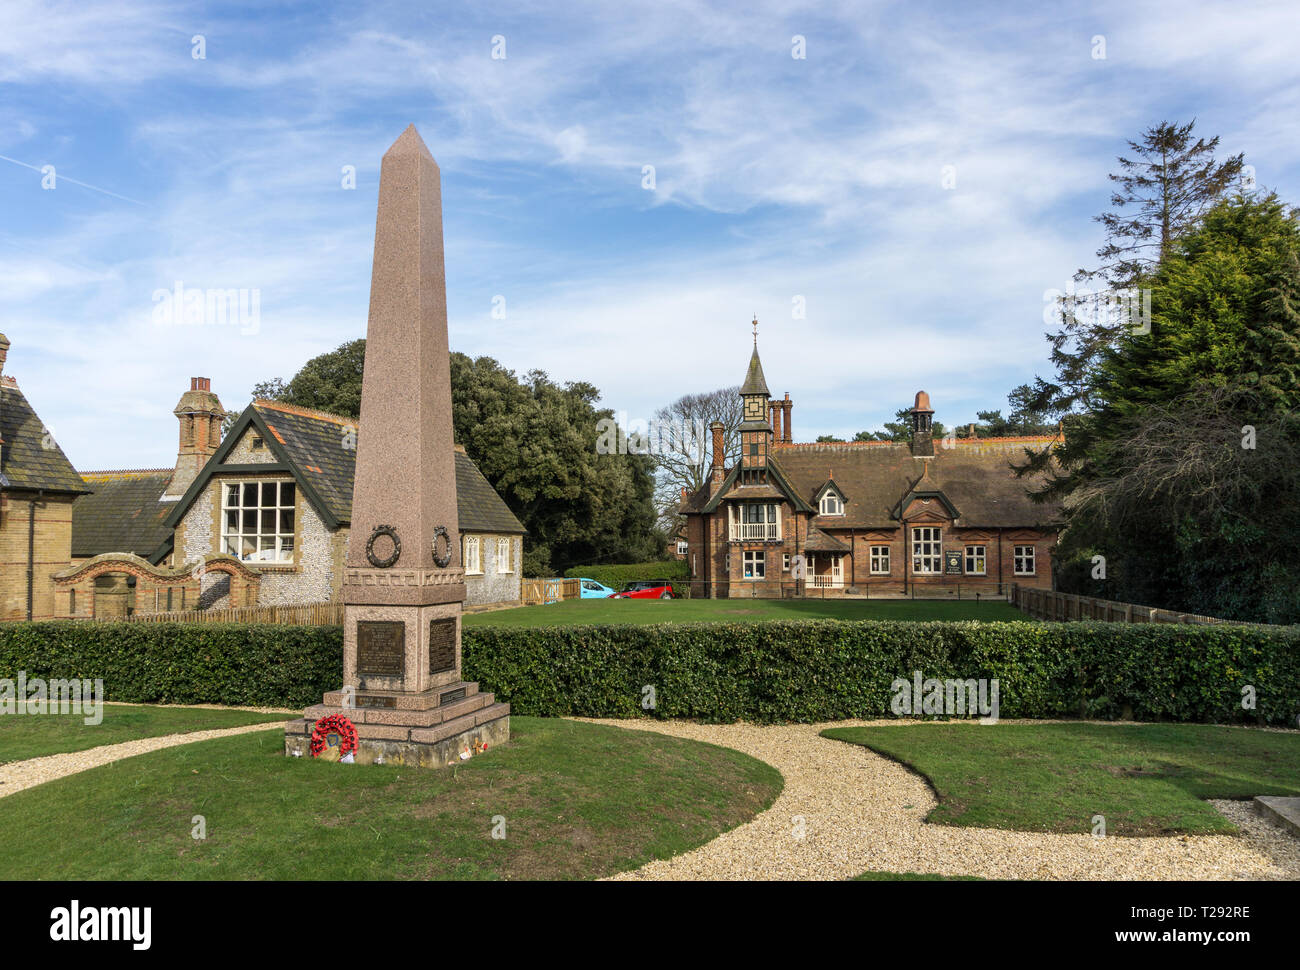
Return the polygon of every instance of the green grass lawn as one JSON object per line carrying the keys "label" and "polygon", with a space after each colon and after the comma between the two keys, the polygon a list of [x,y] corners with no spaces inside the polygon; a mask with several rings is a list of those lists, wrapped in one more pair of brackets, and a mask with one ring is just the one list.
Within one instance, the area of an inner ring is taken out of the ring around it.
{"label": "green grass lawn", "polygon": [[1245,798],[1261,794],[1300,795],[1300,733],[1281,733],[1208,725],[1096,725],[1086,724],[992,725],[922,724],[913,726],[828,729],[823,736],[865,746],[909,765],[929,779],[941,801],[926,819],[933,823],[1018,830],[1075,833],[1092,831],[1092,816],[1105,816],[1107,835],[1236,832],[1235,828],[1203,800]]}
{"label": "green grass lawn", "polygon": [[466,627],[485,626],[512,626],[529,627],[629,623],[640,625],[670,622],[744,622],[780,619],[897,620],[1029,620],[1027,616],[1006,602],[945,601],[808,599],[804,600],[736,599],[618,600],[570,600],[550,605],[518,608],[466,615],[463,622]]}
{"label": "green grass lawn", "polygon": [[262,714],[244,711],[105,704],[103,708],[103,721],[97,725],[87,725],[83,714],[7,715],[0,718],[0,763],[83,750],[98,746],[191,731],[227,728],[263,722],[286,720],[286,714]]}
{"label": "green grass lawn", "polygon": [[[516,879],[588,878],[608,875],[701,845],[769,806],[783,785],[776,769],[733,750],[646,732],[562,720],[512,717],[512,741],[451,769],[345,765],[284,757],[282,736],[273,730],[187,745],[125,760],[0,798],[0,879]],[[193,815],[206,817],[207,839],[199,842],[191,836]],[[495,817],[503,817],[505,839],[492,838]]]}

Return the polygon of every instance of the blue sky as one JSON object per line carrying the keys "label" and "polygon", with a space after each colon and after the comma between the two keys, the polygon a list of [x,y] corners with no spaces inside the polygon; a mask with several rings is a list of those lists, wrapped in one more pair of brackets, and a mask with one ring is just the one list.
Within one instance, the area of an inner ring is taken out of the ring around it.
{"label": "blue sky", "polygon": [[[167,467],[175,460],[173,408],[191,376],[209,376],[227,408],[244,407],[256,381],[292,374],[309,358],[365,333],[379,162],[385,148],[413,121],[442,167],[452,349],[600,387],[605,405],[641,418],[680,395],[741,381],[755,312],[769,387],[793,397],[796,439],[877,427],[923,387],[949,426],[1004,404],[1007,390],[1047,370],[1042,295],[1093,262],[1116,153],[1150,124],[1191,119],[1256,168],[1258,183],[1300,203],[1300,66],[1293,49],[1300,14],[1288,3],[885,3],[459,3],[233,4],[5,1],[0,6],[0,326],[14,344],[7,365],[78,468]],[[259,290],[258,331],[157,323],[153,295],[180,280],[186,287]],[[356,166],[356,189],[341,188],[344,165]],[[43,165],[55,165],[56,188],[41,188]],[[793,36],[806,37],[806,58],[791,57]],[[655,189],[642,188],[644,165],[655,166]],[[491,317],[494,296],[505,297],[505,319]],[[194,35],[203,35],[206,58],[192,57]],[[505,37],[505,59],[491,57],[496,36]],[[794,298],[805,299],[806,318],[792,318]]]}

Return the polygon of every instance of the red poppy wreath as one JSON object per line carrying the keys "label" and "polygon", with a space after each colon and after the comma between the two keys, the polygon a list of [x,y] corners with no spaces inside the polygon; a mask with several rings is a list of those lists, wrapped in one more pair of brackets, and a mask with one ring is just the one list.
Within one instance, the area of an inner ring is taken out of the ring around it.
{"label": "red poppy wreath", "polygon": [[317,721],[310,740],[310,755],[317,758],[327,746],[327,736],[332,733],[338,734],[340,741],[340,756],[345,756],[350,752],[355,752],[358,747],[358,738],[356,728],[346,716],[339,714],[333,714],[321,718]]}

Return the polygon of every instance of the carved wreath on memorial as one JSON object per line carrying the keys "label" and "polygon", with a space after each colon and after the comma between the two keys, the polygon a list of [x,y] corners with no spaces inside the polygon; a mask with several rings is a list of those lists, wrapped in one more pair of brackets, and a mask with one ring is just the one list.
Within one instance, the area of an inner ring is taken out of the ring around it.
{"label": "carved wreath on memorial", "polygon": [[[435,528],[432,543],[432,553],[435,564],[440,568],[448,568],[452,558],[452,548],[449,533],[446,527],[440,525]],[[439,552],[439,539],[443,540],[443,547],[445,551],[441,556]]]}
{"label": "carved wreath on memorial", "polygon": [[[369,538],[366,548],[366,555],[369,562],[377,568],[385,569],[393,566],[401,556],[401,544],[397,531],[390,525],[379,525],[373,532]],[[391,554],[386,559],[380,559],[376,554],[374,548],[377,540],[385,535],[391,540],[393,547]]]}
{"label": "carved wreath on memorial", "polygon": [[328,737],[332,734],[339,736],[340,758],[358,750],[358,736],[355,727],[345,715],[333,714],[322,718],[317,721],[310,740],[310,753],[312,757],[318,757],[328,745]]}

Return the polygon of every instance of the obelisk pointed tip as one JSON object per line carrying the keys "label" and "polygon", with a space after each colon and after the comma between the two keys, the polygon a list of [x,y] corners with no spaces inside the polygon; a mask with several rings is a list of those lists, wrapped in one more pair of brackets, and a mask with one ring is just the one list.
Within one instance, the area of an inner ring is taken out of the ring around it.
{"label": "obelisk pointed tip", "polygon": [[418,132],[414,124],[412,122],[385,153],[385,157],[397,155],[421,154],[433,160],[433,156]]}

